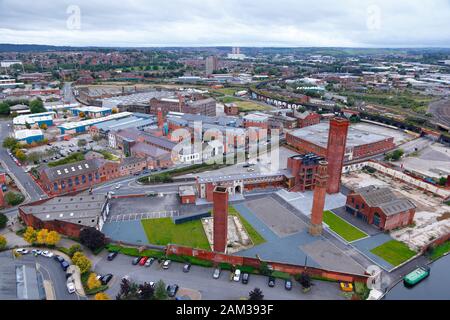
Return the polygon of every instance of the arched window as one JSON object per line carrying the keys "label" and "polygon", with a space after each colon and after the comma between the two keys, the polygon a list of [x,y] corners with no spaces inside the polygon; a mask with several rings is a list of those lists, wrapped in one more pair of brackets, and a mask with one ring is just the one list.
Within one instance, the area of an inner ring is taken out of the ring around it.
{"label": "arched window", "polygon": [[68,186],[70,189],[73,185],[73,182],[71,178],[69,178],[68,181]]}
{"label": "arched window", "polygon": [[86,176],[84,175],[82,175],[82,184],[86,183]]}
{"label": "arched window", "polygon": [[56,182],[54,182],[53,187],[54,191],[57,191],[58,189],[58,183]]}
{"label": "arched window", "polygon": [[78,175],[75,179],[75,184],[78,185],[80,184],[80,181]]}

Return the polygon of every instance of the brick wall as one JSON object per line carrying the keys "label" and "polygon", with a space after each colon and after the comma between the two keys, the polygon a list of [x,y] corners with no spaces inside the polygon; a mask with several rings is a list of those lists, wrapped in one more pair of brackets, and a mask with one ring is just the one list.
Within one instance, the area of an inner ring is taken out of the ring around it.
{"label": "brick wall", "polygon": [[[235,256],[186,247],[174,245],[168,245],[166,249],[166,255],[172,255],[170,254],[189,256],[213,262],[217,264],[222,263],[227,263],[236,266],[249,266],[259,268],[261,264],[261,261],[255,258]],[[268,265],[272,267],[276,271],[286,272],[292,275],[300,274],[306,271],[312,276],[319,277],[334,281],[355,282],[366,282],[369,276],[341,272],[317,268],[307,267],[305,270],[305,266],[295,265],[284,263],[267,261]]]}

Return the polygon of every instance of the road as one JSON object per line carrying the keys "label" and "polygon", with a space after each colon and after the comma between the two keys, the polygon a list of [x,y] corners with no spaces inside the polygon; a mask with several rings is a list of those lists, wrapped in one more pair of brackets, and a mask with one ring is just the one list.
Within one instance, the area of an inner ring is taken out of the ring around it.
{"label": "road", "polygon": [[185,288],[193,290],[198,290],[202,296],[202,300],[236,300],[242,297],[248,297],[249,292],[256,287],[262,289],[264,295],[264,299],[271,300],[310,300],[343,299],[340,292],[337,284],[333,283],[316,281],[312,291],[305,295],[301,292],[299,283],[294,283],[292,291],[288,291],[284,289],[284,281],[278,279],[274,288],[267,287],[267,278],[263,276],[251,275],[249,283],[245,285],[239,282],[233,282],[229,281],[230,271],[223,271],[219,279],[216,280],[212,278],[213,269],[192,266],[189,273],[183,273],[182,269],[183,265],[179,263],[172,263],[170,270],[162,270],[157,261],[150,267],[132,266],[131,262],[133,258],[119,254],[113,261],[109,262],[106,258],[106,253],[102,253],[103,257],[95,266],[95,273],[102,274],[112,273],[114,276],[109,284],[109,288],[106,293],[112,298],[116,296],[120,289],[120,284],[121,278],[127,275],[134,281],[139,283],[163,280],[167,284],[178,284],[181,288]]}
{"label": "road", "polygon": [[62,89],[62,93],[64,98],[64,102],[67,104],[77,103],[77,100],[76,100],[72,90],[72,83],[70,82],[66,82],[63,87]]}
{"label": "road", "polygon": [[[9,155],[7,150],[0,143],[0,161],[5,170],[13,177],[17,184],[20,184],[26,192],[26,196],[28,201],[35,201],[41,198],[47,198],[47,196],[44,192],[35,182],[24,170],[22,167],[17,165]],[[0,120],[0,136],[5,137],[9,136],[12,127],[12,122],[8,120]],[[8,124],[10,125],[8,128]]]}
{"label": "road", "polygon": [[81,298],[76,294],[71,294],[67,291],[65,273],[62,269],[59,263],[52,258],[48,258],[41,256],[35,257],[31,254],[24,255],[14,260],[12,257],[12,251],[5,251],[0,254],[6,257],[11,257],[11,263],[18,264],[22,264],[32,266],[36,266],[39,273],[40,272],[44,280],[49,280],[52,284],[56,300],[80,300]]}

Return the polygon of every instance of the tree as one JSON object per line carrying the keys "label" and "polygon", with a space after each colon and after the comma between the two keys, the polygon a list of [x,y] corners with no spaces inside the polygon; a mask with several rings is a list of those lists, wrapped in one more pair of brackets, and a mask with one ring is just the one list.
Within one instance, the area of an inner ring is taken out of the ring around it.
{"label": "tree", "polygon": [[72,258],[72,262],[77,266],[79,267],[81,275],[87,272],[91,269],[92,265],[91,261],[82,253],[80,252],[76,252]]}
{"label": "tree", "polygon": [[27,157],[28,162],[33,163],[34,163],[40,160],[42,156],[42,153],[40,152],[32,152],[28,154]]}
{"label": "tree", "polygon": [[139,298],[142,300],[150,300],[153,298],[155,289],[148,283],[146,281],[144,284],[140,285],[139,286]]}
{"label": "tree", "polygon": [[154,298],[157,300],[166,300],[168,299],[168,295],[165,283],[161,280],[155,284],[154,293]]}
{"label": "tree", "polygon": [[7,242],[6,238],[4,236],[0,235],[0,251],[6,248]]}
{"label": "tree", "polygon": [[18,140],[12,137],[8,137],[3,140],[3,147],[7,149],[12,150],[16,148],[19,143]]}
{"label": "tree", "polygon": [[48,231],[47,229],[41,229],[41,230],[37,232],[36,237],[36,243],[40,244],[41,245],[46,244],[47,241]]}
{"label": "tree", "polygon": [[5,214],[1,213],[0,214],[0,229],[2,229],[6,227],[8,221],[8,217]]}
{"label": "tree", "polygon": [[60,241],[61,237],[56,231],[50,231],[47,236],[46,243],[46,244],[50,246],[54,246]]}
{"label": "tree", "polygon": [[6,102],[1,102],[0,105],[0,114],[2,115],[6,115],[6,116],[10,114],[10,105]]}
{"label": "tree", "polygon": [[40,128],[43,130],[47,130],[48,128],[47,124],[43,123],[40,125]]}
{"label": "tree", "polygon": [[81,230],[80,235],[80,242],[87,247],[93,251],[97,250],[103,246],[104,246],[105,242],[105,237],[103,233],[92,227],[88,227]]}
{"label": "tree", "polygon": [[99,279],[97,279],[97,274],[93,273],[90,273],[90,274],[87,281],[87,285],[88,289],[92,290],[100,287],[101,285],[101,283]]}
{"label": "tree", "polygon": [[85,118],[86,116],[84,112],[80,112],[79,115],[80,118]]}
{"label": "tree", "polygon": [[268,264],[268,263],[264,261],[262,263],[261,261],[260,268],[259,267],[261,274],[265,276],[269,276],[271,274],[271,270],[269,269]]}
{"label": "tree", "polygon": [[117,114],[118,113],[118,109],[117,108],[113,108],[115,109],[112,109],[112,114]]}
{"label": "tree", "polygon": [[27,227],[25,232],[23,236],[24,240],[30,244],[32,244],[36,242],[36,236],[37,238],[36,232],[33,227],[29,227],[31,226]]}
{"label": "tree", "polygon": [[300,284],[301,284],[304,289],[309,289],[312,285],[311,279],[309,275],[305,272],[301,274],[298,280]]}
{"label": "tree", "polygon": [[38,99],[34,99],[36,100],[31,101],[29,105],[30,107],[30,112],[34,114],[36,113],[40,113],[48,111],[45,108],[43,103],[42,100]]}
{"label": "tree", "polygon": [[100,292],[101,293],[97,293],[94,297],[95,300],[110,300],[110,298],[106,293]]}
{"label": "tree", "polygon": [[19,161],[23,162],[27,160],[27,156],[25,154],[22,150],[18,150],[15,152],[15,156]]}
{"label": "tree", "polygon": [[264,296],[262,290],[258,288],[255,288],[254,290],[249,293],[249,300],[263,300]]}
{"label": "tree", "polygon": [[25,197],[21,194],[10,191],[6,193],[5,192],[4,198],[7,204],[11,206],[15,206],[20,204],[21,203],[25,200]]}
{"label": "tree", "polygon": [[72,245],[69,249],[68,253],[70,257],[73,257],[76,252],[82,252],[82,250],[81,245],[77,244],[73,244],[75,245]]}
{"label": "tree", "polygon": [[120,285],[120,290],[116,297],[116,300],[137,300],[138,298],[138,294],[139,288],[137,284],[125,278],[123,278]]}
{"label": "tree", "polygon": [[78,147],[83,147],[87,145],[87,141],[84,139],[79,139],[77,143]]}

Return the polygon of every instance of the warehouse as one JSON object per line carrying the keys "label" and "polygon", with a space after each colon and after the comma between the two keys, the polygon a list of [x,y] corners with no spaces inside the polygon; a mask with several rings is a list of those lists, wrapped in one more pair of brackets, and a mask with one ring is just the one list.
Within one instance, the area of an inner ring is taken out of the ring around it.
{"label": "warehouse", "polygon": [[14,136],[15,134],[15,139],[21,142],[25,142],[28,144],[30,144],[34,142],[39,142],[43,140],[44,140],[44,136],[42,130],[38,129],[34,130],[30,129],[26,129],[24,130],[19,130],[15,131]]}
{"label": "warehouse", "polygon": [[[366,158],[372,156],[382,154],[395,148],[394,138],[392,137],[361,130],[350,127],[348,132],[348,136],[346,145],[345,160],[347,162]],[[288,144],[303,153],[307,153],[311,152],[323,157],[327,157],[327,150],[329,130],[329,122],[323,122],[316,125],[310,126],[293,131],[286,134],[286,139]]]}
{"label": "warehouse", "polygon": [[55,118],[56,114],[55,112],[43,112],[45,113],[41,113],[22,115],[18,116],[13,119],[13,124],[16,128],[25,127],[28,125],[36,127],[40,127],[44,124],[48,127],[53,126],[53,119]]}
{"label": "warehouse", "polygon": [[80,116],[80,114],[84,114],[85,117],[94,118],[98,118],[105,117],[112,114],[112,109],[110,108],[101,107],[89,106],[83,106],[85,107],[80,107],[71,109],[72,115],[75,116]]}
{"label": "warehouse", "polygon": [[132,116],[124,118],[115,119],[97,124],[91,127],[89,130],[92,134],[99,134],[102,136],[107,137],[108,133],[112,131],[116,131],[131,128],[135,128],[139,130],[143,130],[152,126],[156,124],[156,119],[154,116],[143,114],[133,114]]}
{"label": "warehouse", "polygon": [[81,133],[86,132],[91,127],[97,124],[111,120],[124,118],[132,116],[133,114],[129,112],[123,112],[121,113],[113,114],[105,117],[93,119],[85,120],[77,122],[69,122],[58,126],[62,134]]}

